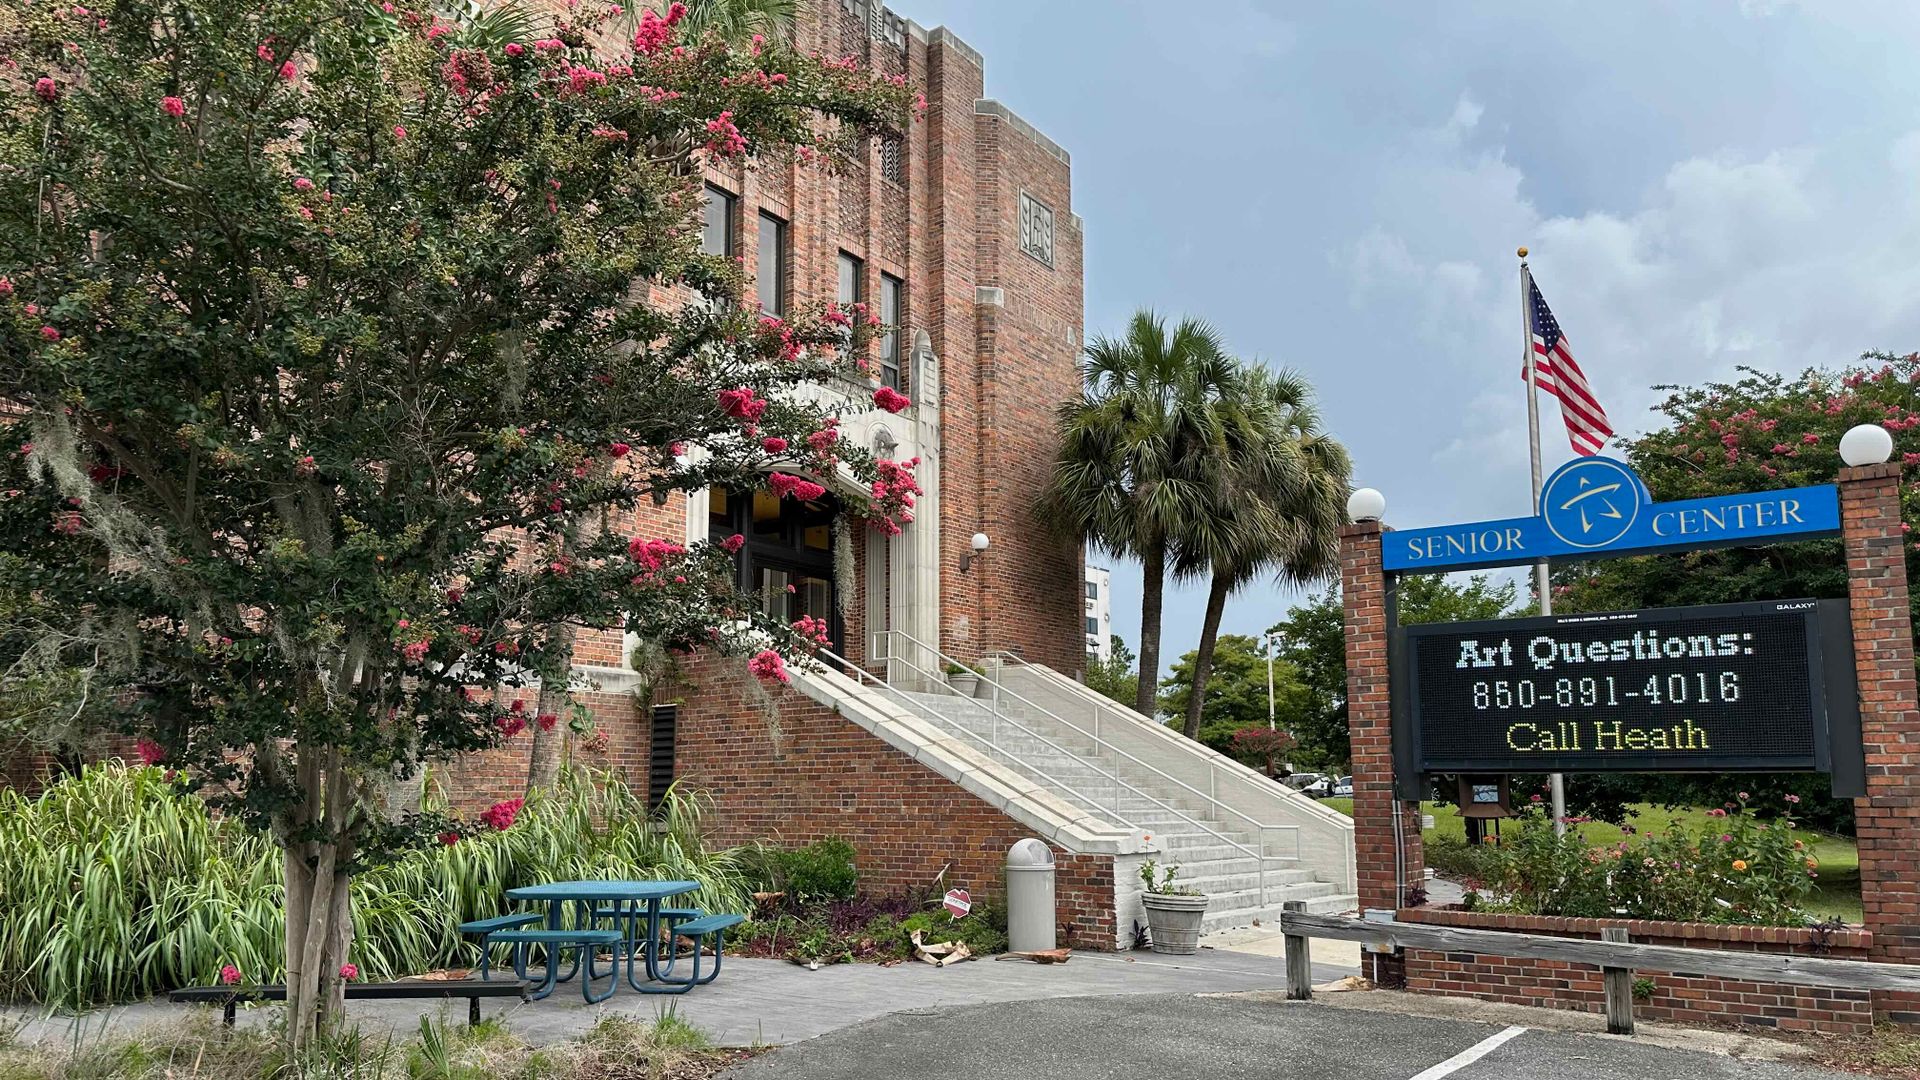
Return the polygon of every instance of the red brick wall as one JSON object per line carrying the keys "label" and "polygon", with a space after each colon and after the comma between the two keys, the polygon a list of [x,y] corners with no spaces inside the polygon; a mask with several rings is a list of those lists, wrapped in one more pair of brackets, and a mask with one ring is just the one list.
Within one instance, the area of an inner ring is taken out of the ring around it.
{"label": "red brick wall", "polygon": [[[1340,534],[1346,658],[1348,671],[1347,701],[1353,773],[1356,864],[1359,902],[1362,909],[1396,910],[1407,900],[1402,883],[1424,881],[1424,863],[1418,803],[1403,803],[1394,796],[1388,668],[1386,593],[1381,559],[1382,527],[1379,522],[1363,522],[1344,526]],[[1369,977],[1387,985],[1396,985],[1400,977],[1393,956],[1366,953]],[[1394,814],[1402,815],[1400,837],[1395,835]]]}
{"label": "red brick wall", "polygon": [[1841,497],[1868,795],[1855,801],[1865,923],[1874,933],[1876,959],[1920,963],[1920,878],[1912,871],[1920,850],[1920,711],[1916,707],[1915,670],[1899,492],[1900,465],[1892,463],[1842,470]]}
{"label": "red brick wall", "polygon": [[[675,732],[676,768],[681,780],[715,795],[713,841],[724,845],[764,841],[784,848],[838,835],[856,846],[862,889],[884,894],[964,887],[978,898],[1003,898],[1005,852],[1016,841],[1032,835],[1024,826],[831,710],[790,689],[773,692],[777,716],[770,716],[739,661],[703,656],[685,663],[682,677],[667,693],[685,700]],[[1056,848],[1059,920],[1073,923],[1078,947],[1110,949],[1115,938],[1113,858],[1070,854]]]}
{"label": "red brick wall", "polygon": [[[1686,974],[1646,972],[1636,974],[1655,983],[1651,1000],[1635,1002],[1635,1015],[1649,1019],[1743,1024],[1797,1031],[1856,1033],[1872,1028],[1874,1005],[1869,991],[1844,988],[1815,988]],[[1839,959],[1865,959],[1874,954],[1874,935],[1868,931],[1840,930],[1821,938],[1812,930],[1703,924],[1510,915],[1418,908],[1398,911],[1400,921],[1598,940],[1602,928],[1625,928],[1633,942],[1702,950],[1810,954]],[[1404,958],[1407,990],[1591,1012],[1605,1011],[1600,968],[1563,962],[1408,949]]]}

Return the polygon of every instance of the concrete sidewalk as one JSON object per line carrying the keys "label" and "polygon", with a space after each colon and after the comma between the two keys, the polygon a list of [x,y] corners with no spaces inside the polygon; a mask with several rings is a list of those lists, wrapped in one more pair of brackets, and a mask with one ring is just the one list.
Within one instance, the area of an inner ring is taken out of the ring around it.
{"label": "concrete sidewalk", "polygon": [[[539,1046],[580,1037],[604,1014],[650,1018],[669,1007],[724,1046],[792,1043],[887,1014],[924,1011],[947,1006],[1043,999],[1123,995],[1209,994],[1285,988],[1283,959],[1208,948],[1188,958],[1141,951],[1121,955],[1077,951],[1066,965],[1047,965],[983,959],[941,969],[918,963],[886,967],[863,964],[839,965],[812,971],[783,961],[727,958],[720,979],[682,996],[643,996],[626,988],[602,1005],[586,1005],[575,983],[564,985],[547,1000],[529,1003],[482,1001],[483,1016],[502,1018],[517,1037]],[[77,1033],[89,1040],[110,1032],[128,1034],[151,1023],[180,1016],[187,1007],[156,1001],[94,1012],[82,1017],[47,1017],[17,1009],[5,1010],[5,1019],[21,1025],[20,1040],[71,1042]],[[368,1035],[411,1038],[422,1016],[446,1014],[456,1022],[464,1021],[466,1001],[447,1006],[400,1001],[349,1002],[349,1018]],[[240,1023],[264,1024],[278,1005],[242,1010]],[[1349,968],[1315,965],[1316,981],[1329,981],[1355,972]]]}

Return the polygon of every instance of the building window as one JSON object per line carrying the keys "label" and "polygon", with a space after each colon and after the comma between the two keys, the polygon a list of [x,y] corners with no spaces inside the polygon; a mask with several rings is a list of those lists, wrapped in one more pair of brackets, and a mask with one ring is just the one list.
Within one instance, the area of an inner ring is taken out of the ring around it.
{"label": "building window", "polygon": [[1086,628],[1085,631],[1087,635],[1097,637],[1099,630],[1099,622],[1097,618],[1093,617],[1087,617],[1085,621]]}
{"label": "building window", "polygon": [[1085,595],[1087,599],[1092,600],[1098,599],[1099,593],[1099,587],[1097,583],[1088,581],[1085,585]]}
{"label": "building window", "polygon": [[1022,190],[1020,194],[1019,215],[1019,239],[1021,250],[1050,267],[1054,266],[1054,211]]}
{"label": "building window", "polygon": [[880,166],[882,179],[891,183],[904,186],[905,182],[904,165],[905,156],[903,140],[900,135],[884,135],[880,142]]}
{"label": "building window", "polygon": [[757,278],[757,297],[763,313],[782,317],[786,312],[785,298],[788,272],[787,265],[787,223],[763,210],[759,215]]}
{"label": "building window", "polygon": [[705,187],[705,202],[703,214],[702,252],[707,255],[728,256],[735,254],[734,210],[736,198],[727,192],[710,184]]}
{"label": "building window", "polygon": [[738,587],[758,599],[767,616],[789,624],[805,614],[828,622],[833,649],[842,649],[844,628],[839,615],[833,560],[833,523],[838,504],[831,495],[810,503],[778,498],[763,489],[745,490],[715,486],[709,489],[709,538],[716,543],[738,533],[744,540],[736,557]]}
{"label": "building window", "polygon": [[880,377],[883,385],[897,390],[901,389],[901,370],[900,343],[902,335],[902,296],[903,282],[899,279],[883,273],[880,278],[879,317],[885,328],[880,344]]}
{"label": "building window", "polygon": [[838,282],[836,300],[843,308],[862,301],[864,297],[864,265],[861,259],[842,251],[838,257]]}

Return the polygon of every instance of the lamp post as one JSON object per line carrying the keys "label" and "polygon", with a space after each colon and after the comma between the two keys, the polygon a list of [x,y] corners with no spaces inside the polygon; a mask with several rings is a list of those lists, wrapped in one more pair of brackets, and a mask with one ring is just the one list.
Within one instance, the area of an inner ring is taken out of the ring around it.
{"label": "lamp post", "polygon": [[1265,635],[1267,670],[1267,693],[1269,709],[1269,731],[1277,730],[1276,721],[1276,707],[1274,671],[1275,647],[1283,635],[1270,631]]}

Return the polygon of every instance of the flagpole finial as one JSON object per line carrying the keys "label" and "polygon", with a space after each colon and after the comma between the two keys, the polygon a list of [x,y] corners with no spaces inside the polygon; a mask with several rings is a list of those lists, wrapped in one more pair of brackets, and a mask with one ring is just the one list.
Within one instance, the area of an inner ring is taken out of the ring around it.
{"label": "flagpole finial", "polygon": [[1524,259],[1528,257],[1529,252],[1528,248],[1524,246],[1517,247],[1517,257]]}

